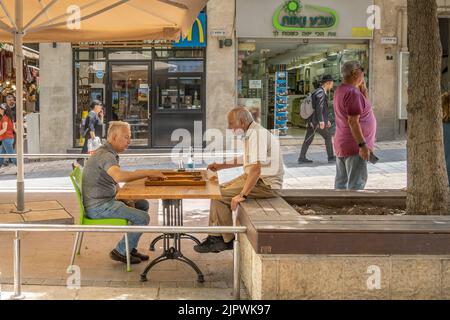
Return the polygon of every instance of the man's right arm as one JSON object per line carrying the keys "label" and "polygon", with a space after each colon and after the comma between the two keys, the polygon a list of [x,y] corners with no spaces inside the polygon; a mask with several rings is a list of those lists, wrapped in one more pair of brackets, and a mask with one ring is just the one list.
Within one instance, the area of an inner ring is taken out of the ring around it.
{"label": "man's right arm", "polygon": [[370,151],[365,143],[365,138],[364,138],[360,124],[359,119],[360,119],[360,115],[356,115],[354,116],[348,116],[348,123],[351,130],[352,135],[356,142],[359,145],[364,143],[364,146],[359,148],[359,154],[363,160],[364,160],[368,161],[370,156]]}
{"label": "man's right arm", "polygon": [[111,166],[107,171],[108,175],[110,175],[116,183],[124,183],[133,181],[145,178],[160,179],[165,179],[165,177],[160,171],[152,170],[125,171],[121,170],[119,166]]}
{"label": "man's right arm", "polygon": [[89,130],[90,136],[91,139],[95,139],[96,135],[95,137],[95,128],[94,123],[95,125],[95,119],[94,119],[89,115],[88,114],[88,118],[87,118]]}
{"label": "man's right arm", "polygon": [[214,171],[218,171],[226,169],[234,168],[243,166],[243,157],[235,157],[232,162],[228,161],[224,163],[219,163],[221,164],[215,163],[215,162],[209,165],[208,164],[208,169]]}
{"label": "man's right arm", "polygon": [[325,125],[323,113],[327,108],[327,98],[324,90],[318,90],[316,94],[316,100],[315,98],[316,103],[315,110],[315,114],[316,118],[319,123],[321,129],[325,129]]}

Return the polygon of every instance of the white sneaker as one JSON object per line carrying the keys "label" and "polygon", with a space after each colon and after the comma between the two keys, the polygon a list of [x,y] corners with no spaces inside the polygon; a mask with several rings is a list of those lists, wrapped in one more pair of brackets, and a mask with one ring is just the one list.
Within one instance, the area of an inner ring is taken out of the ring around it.
{"label": "white sneaker", "polygon": [[0,169],[0,174],[6,173],[5,172],[8,168],[8,166],[1,166]]}

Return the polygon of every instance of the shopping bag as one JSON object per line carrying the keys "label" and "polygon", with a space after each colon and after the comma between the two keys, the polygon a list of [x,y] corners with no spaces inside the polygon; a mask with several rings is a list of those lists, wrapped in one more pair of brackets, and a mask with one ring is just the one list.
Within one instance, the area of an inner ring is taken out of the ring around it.
{"label": "shopping bag", "polygon": [[102,140],[98,137],[93,138],[95,139],[89,139],[88,142],[88,154],[92,155],[93,154],[94,154],[96,150],[102,146],[101,141]]}

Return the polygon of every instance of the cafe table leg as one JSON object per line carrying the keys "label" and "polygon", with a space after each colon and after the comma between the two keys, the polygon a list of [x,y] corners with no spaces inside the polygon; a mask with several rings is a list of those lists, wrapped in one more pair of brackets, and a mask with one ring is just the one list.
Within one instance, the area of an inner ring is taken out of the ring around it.
{"label": "cafe table leg", "polygon": [[[150,248],[154,247],[157,241],[163,240],[163,254],[149,263],[141,275],[141,281],[147,281],[147,274],[153,266],[163,261],[172,259],[181,261],[189,265],[196,271],[199,282],[204,282],[204,277],[198,266],[191,260],[184,256],[181,251],[181,239],[188,238],[198,243],[199,243],[198,239],[192,236],[184,234],[163,234],[152,241]],[[163,200],[163,224],[166,226],[183,226],[183,207],[181,198],[174,200]]]}

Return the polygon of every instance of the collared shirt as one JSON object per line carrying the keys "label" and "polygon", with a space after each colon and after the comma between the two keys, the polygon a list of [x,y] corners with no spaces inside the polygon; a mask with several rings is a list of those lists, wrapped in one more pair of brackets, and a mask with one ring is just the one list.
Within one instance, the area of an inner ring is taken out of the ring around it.
{"label": "collared shirt", "polygon": [[103,127],[102,126],[102,122],[99,117],[98,114],[93,111],[90,111],[86,120],[84,131],[84,136],[88,136],[89,137],[91,131],[95,133],[95,135],[101,137],[102,135],[102,131]]}
{"label": "collared shirt", "polygon": [[112,166],[119,166],[119,156],[109,143],[107,142],[94,153],[88,160],[84,168],[83,173],[82,186],[83,202],[86,209],[90,209],[101,205],[115,198],[116,192],[116,183],[112,177],[107,172]]}
{"label": "collared shirt", "polygon": [[336,123],[336,131],[334,141],[334,146],[337,157],[346,157],[358,155],[359,151],[359,147],[358,144],[353,137],[348,121],[349,116],[360,116],[359,121],[362,133],[369,149],[374,149],[377,126],[377,122],[371,105],[368,99],[355,87],[346,83],[342,84],[336,89],[334,97],[334,107]]}
{"label": "collared shirt", "polygon": [[251,165],[257,164],[259,161],[261,164],[261,174],[260,178],[262,181],[273,189],[282,189],[284,170],[284,165],[279,140],[266,129],[256,122],[252,122],[247,131],[244,138],[244,170],[245,174],[249,174]]}

